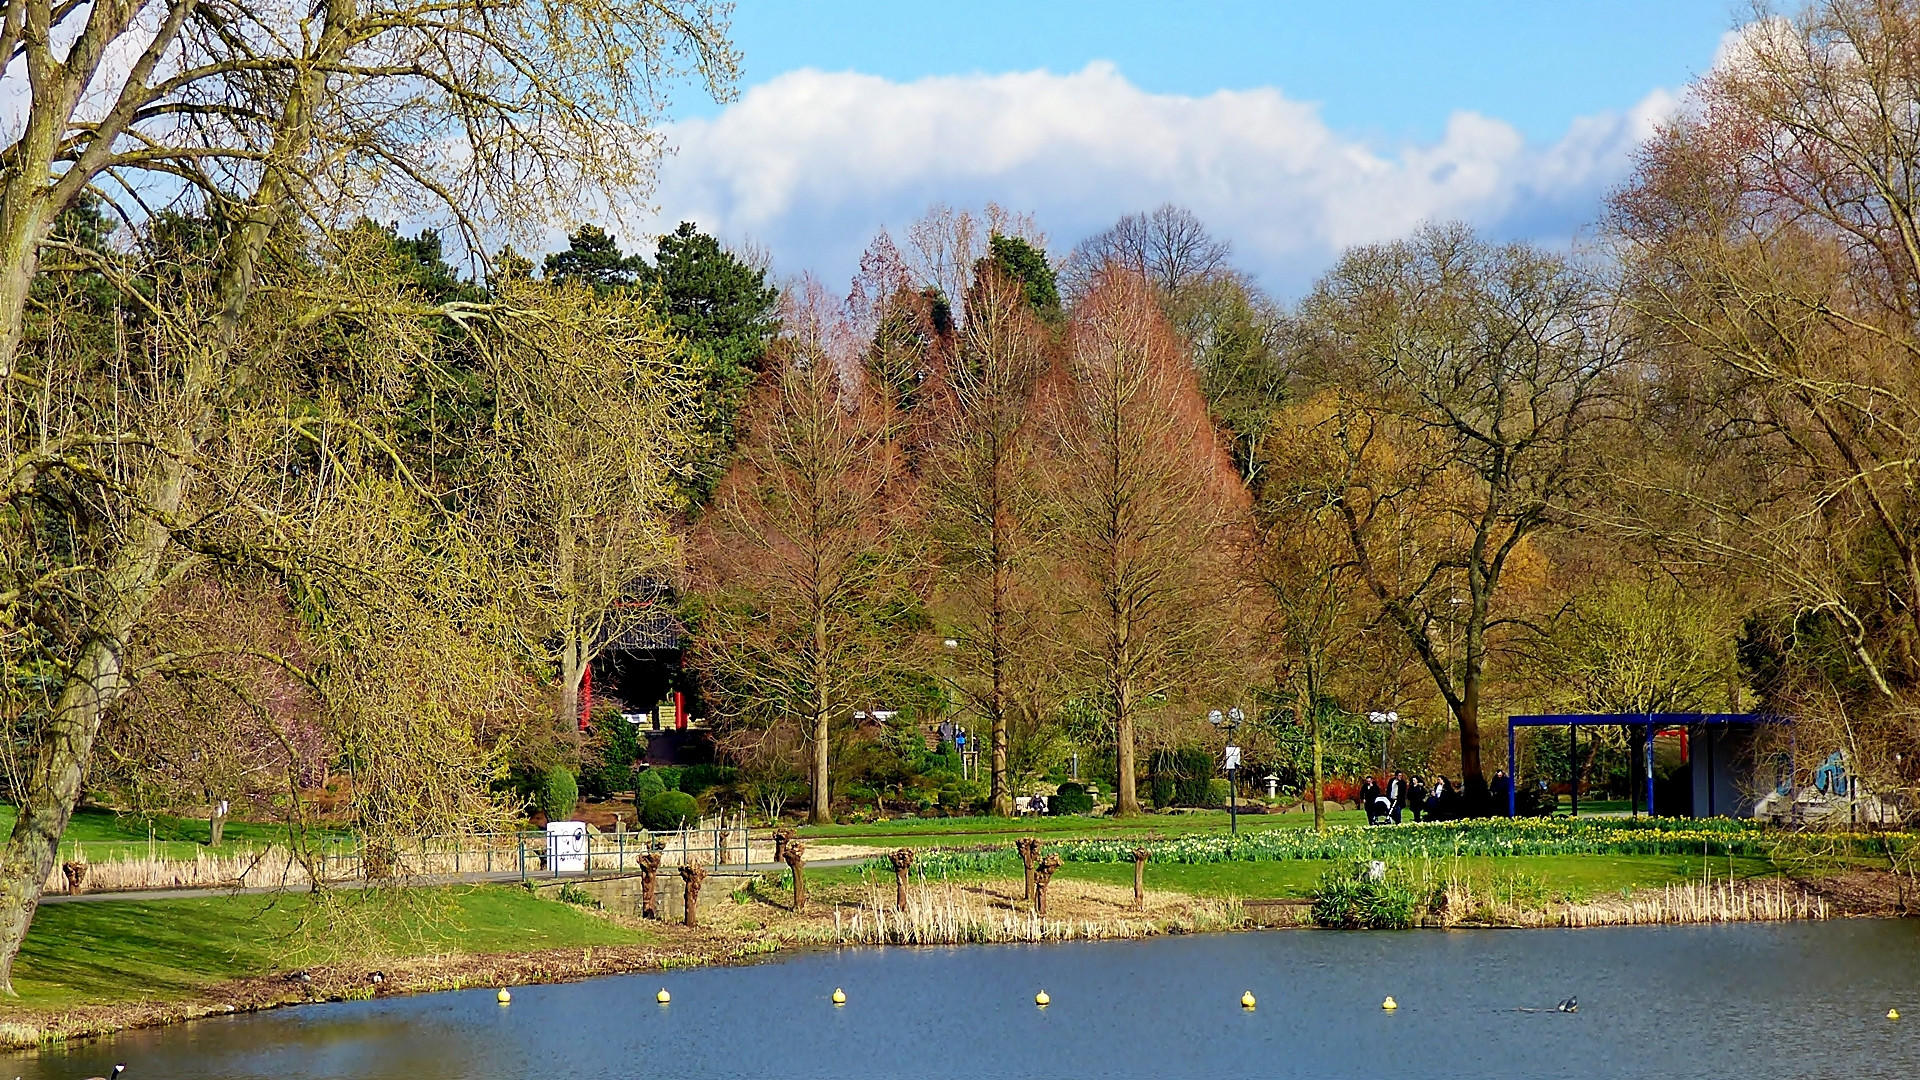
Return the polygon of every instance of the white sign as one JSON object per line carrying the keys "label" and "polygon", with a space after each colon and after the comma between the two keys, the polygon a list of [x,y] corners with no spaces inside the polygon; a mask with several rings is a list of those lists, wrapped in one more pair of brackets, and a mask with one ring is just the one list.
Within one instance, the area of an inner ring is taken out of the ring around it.
{"label": "white sign", "polygon": [[1239,768],[1241,761],[1241,748],[1230,745],[1225,747],[1225,767],[1229,772]]}
{"label": "white sign", "polygon": [[547,869],[556,872],[584,872],[587,868],[588,844],[586,825],[578,821],[549,822],[546,828],[547,850]]}
{"label": "white sign", "polygon": [[649,714],[642,712],[622,712],[622,717],[625,722],[631,725],[640,725],[650,722],[650,718]]}
{"label": "white sign", "polygon": [[1368,715],[1370,723],[1391,725],[1397,723],[1398,717],[1397,711],[1389,711],[1385,712],[1370,712]]}

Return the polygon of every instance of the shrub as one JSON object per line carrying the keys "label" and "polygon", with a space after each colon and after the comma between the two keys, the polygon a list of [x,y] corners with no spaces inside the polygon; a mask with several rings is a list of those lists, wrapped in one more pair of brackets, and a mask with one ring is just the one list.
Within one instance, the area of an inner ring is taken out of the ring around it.
{"label": "shrub", "polygon": [[598,909],[603,907],[601,901],[583,889],[571,883],[562,884],[556,898],[565,903],[577,906]]}
{"label": "shrub", "polygon": [[1404,929],[1412,927],[1419,900],[1412,885],[1387,872],[1373,877],[1363,865],[1349,871],[1330,869],[1323,873],[1311,910],[1312,921],[1318,926],[1337,929]]}
{"label": "shrub", "polygon": [[678,790],[697,797],[713,787],[733,782],[736,771],[733,767],[708,764],[686,766],[680,773]]}
{"label": "shrub", "polygon": [[1192,807],[1209,805],[1211,782],[1214,778],[1215,762],[1212,753],[1204,748],[1189,748],[1178,751],[1175,756],[1177,780],[1177,789],[1174,799],[1176,805]]}
{"label": "shrub", "polygon": [[1150,797],[1155,806],[1163,809],[1174,805],[1176,786],[1173,776],[1162,773],[1155,773],[1149,781]]}
{"label": "shrub", "polygon": [[1227,805],[1231,798],[1231,784],[1227,779],[1217,777],[1209,779],[1207,786],[1207,800],[1204,805],[1215,807]]}
{"label": "shrub", "polygon": [[645,759],[647,743],[645,735],[637,725],[627,723],[616,709],[605,707],[595,710],[592,721],[593,735],[582,761],[578,784],[583,796],[598,798],[633,790],[637,774],[634,763]]}
{"label": "shrub", "polygon": [[659,769],[647,769],[638,773],[634,785],[636,803],[643,803],[652,796],[668,790]]}
{"label": "shrub", "polygon": [[654,770],[659,776],[667,790],[681,790],[681,782],[685,771],[685,767],[669,766],[663,766]]}
{"label": "shrub", "polygon": [[572,812],[578,800],[578,788],[573,773],[563,765],[554,765],[545,772],[538,795],[539,808],[550,821],[565,820]]}
{"label": "shrub", "polygon": [[693,797],[678,791],[663,791],[648,798],[640,809],[641,822],[648,830],[661,831],[676,830],[695,823],[698,818],[698,805]]}
{"label": "shrub", "polygon": [[1049,812],[1057,815],[1090,813],[1094,805],[1093,797],[1081,784],[1069,782],[1061,785],[1056,793],[1048,802]]}

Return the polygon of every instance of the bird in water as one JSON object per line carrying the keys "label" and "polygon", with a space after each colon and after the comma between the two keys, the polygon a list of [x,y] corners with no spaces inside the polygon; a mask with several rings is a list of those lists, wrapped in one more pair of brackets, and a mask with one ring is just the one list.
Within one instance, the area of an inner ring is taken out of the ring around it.
{"label": "bird in water", "polygon": [[1556,1006],[1556,1010],[1563,1013],[1573,1013],[1578,1011],[1578,1004],[1577,997],[1569,997],[1559,1002]]}
{"label": "bird in water", "polygon": [[[122,1063],[118,1063],[113,1066],[110,1072],[110,1076],[113,1080],[117,1080],[126,1069],[126,1065]],[[109,1078],[99,1077],[88,1077],[87,1080],[109,1080]]]}

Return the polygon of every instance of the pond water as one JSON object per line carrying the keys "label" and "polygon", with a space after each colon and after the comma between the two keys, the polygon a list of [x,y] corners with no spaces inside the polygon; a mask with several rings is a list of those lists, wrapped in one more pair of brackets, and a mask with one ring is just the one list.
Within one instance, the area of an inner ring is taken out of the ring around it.
{"label": "pond water", "polygon": [[[1920,920],[1692,927],[1373,933],[1275,931],[1070,945],[813,951],[743,968],[694,970],[517,989],[505,1008],[486,990],[312,1006],[149,1031],[0,1062],[0,1070],[29,1079],[101,1076],[117,1060],[130,1064],[126,1080],[510,1078],[896,1078],[1259,1077],[1845,1077],[1913,1075],[1920,1070]],[[1568,996],[1578,995],[1578,1013],[1534,1012]],[[1246,989],[1259,999],[1251,1013],[1237,1003]],[[666,1008],[652,1000],[663,984],[674,998]],[[836,986],[850,997],[844,1008],[829,1003]],[[1053,999],[1044,1011],[1032,1003],[1041,988]],[[1895,1005],[1910,1018],[1885,1019]],[[1390,993],[1400,1009],[1381,1010]]]}

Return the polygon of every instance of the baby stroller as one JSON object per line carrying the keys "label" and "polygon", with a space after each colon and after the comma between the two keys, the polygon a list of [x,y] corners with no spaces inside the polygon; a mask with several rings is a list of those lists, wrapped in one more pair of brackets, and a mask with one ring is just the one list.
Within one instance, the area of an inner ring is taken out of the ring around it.
{"label": "baby stroller", "polygon": [[1393,823],[1391,799],[1383,792],[1372,796],[1366,803],[1369,825],[1385,825]]}

